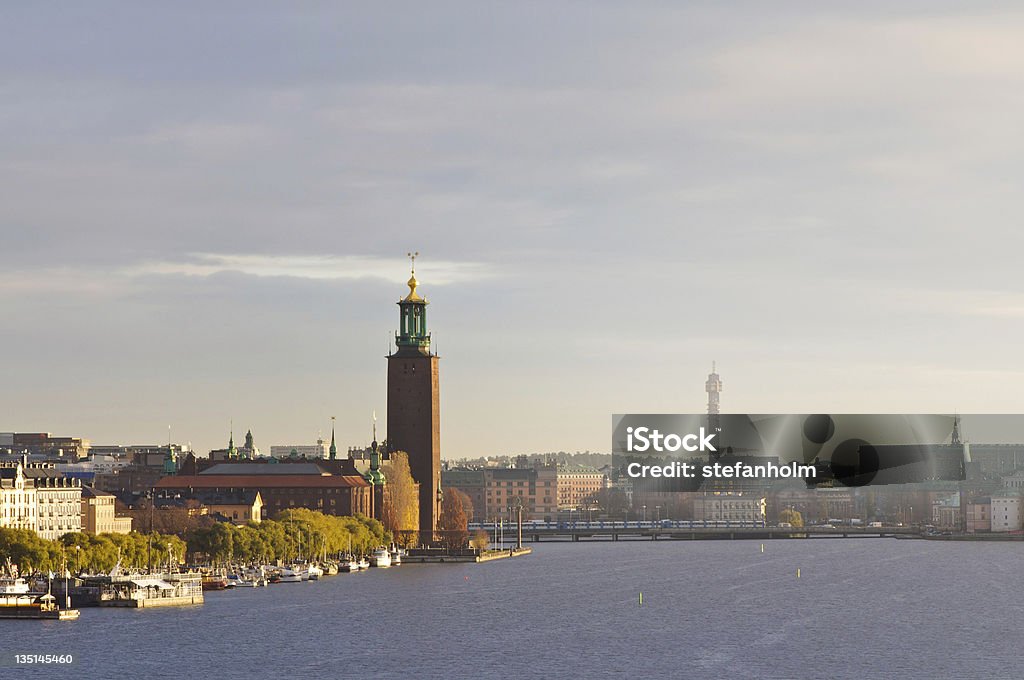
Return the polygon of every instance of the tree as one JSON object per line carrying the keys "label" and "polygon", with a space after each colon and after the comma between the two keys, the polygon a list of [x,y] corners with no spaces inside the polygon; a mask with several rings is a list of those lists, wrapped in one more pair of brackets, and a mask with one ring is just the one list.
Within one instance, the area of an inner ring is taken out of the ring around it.
{"label": "tree", "polygon": [[388,462],[384,466],[386,483],[384,487],[383,508],[383,523],[385,528],[392,533],[397,543],[409,548],[418,542],[419,512],[418,486],[412,476],[406,452],[398,451],[392,453]]}
{"label": "tree", "polygon": [[779,512],[778,517],[778,521],[781,523],[789,523],[793,527],[803,527],[804,523],[801,513],[793,509],[787,508]]}
{"label": "tree", "polygon": [[481,551],[485,550],[488,546],[490,542],[490,537],[487,531],[478,528],[474,533],[470,545],[475,549]]}
{"label": "tree", "polygon": [[585,499],[583,505],[595,508],[602,512],[609,518],[619,518],[624,516],[629,507],[629,501],[626,495],[621,489],[613,488],[604,488],[592,494]]}
{"label": "tree", "polygon": [[450,549],[460,549],[465,547],[468,538],[467,519],[464,508],[466,495],[457,489],[449,488],[444,492],[438,526],[443,544]]}

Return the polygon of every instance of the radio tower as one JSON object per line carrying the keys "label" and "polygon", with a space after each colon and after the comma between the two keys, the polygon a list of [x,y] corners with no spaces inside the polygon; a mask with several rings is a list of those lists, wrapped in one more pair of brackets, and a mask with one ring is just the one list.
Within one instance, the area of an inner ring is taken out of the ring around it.
{"label": "radio tower", "polygon": [[708,376],[705,387],[708,397],[707,415],[708,431],[714,433],[720,432],[720,396],[723,386],[719,375],[716,371],[716,365],[714,361],[712,367],[712,371]]}

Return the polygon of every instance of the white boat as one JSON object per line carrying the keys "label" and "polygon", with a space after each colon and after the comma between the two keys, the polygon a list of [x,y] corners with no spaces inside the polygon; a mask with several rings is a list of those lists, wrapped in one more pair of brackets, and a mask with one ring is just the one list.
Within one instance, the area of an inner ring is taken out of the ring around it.
{"label": "white boat", "polygon": [[307,569],[307,576],[308,580],[318,580],[322,576],[324,572],[318,565],[310,564]]}
{"label": "white boat", "polygon": [[390,567],[392,563],[391,555],[389,551],[385,546],[374,551],[370,558],[370,565],[374,567]]}
{"label": "white boat", "polygon": [[361,557],[358,563],[359,569],[364,570],[368,569],[370,566],[370,561],[365,557]]}
{"label": "white boat", "polygon": [[289,583],[296,582],[300,582],[308,579],[308,574],[305,570],[293,565],[293,568],[283,567],[280,572],[281,576],[281,582]]}
{"label": "white boat", "polygon": [[5,577],[0,579],[0,594],[24,594],[30,592],[30,588],[27,582],[24,578],[13,578]]}
{"label": "white boat", "polygon": [[391,550],[391,564],[394,566],[400,565],[404,551],[401,549],[396,547],[395,549]]}

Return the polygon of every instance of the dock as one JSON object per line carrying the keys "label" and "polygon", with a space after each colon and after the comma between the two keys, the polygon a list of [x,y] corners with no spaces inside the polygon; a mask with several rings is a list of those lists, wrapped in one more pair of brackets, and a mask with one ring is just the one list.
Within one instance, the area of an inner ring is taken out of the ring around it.
{"label": "dock", "polygon": [[434,563],[479,563],[528,555],[532,553],[532,547],[522,547],[497,550],[476,551],[472,550],[452,551],[433,549],[412,549],[403,559],[403,563],[417,564]]}

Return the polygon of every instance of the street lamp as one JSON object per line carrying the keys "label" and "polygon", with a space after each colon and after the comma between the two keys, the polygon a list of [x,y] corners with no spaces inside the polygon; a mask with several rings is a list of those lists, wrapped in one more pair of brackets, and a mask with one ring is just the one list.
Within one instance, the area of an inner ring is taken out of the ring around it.
{"label": "street lamp", "polygon": [[642,506],[643,512],[643,521],[646,522],[646,510],[647,506],[645,505]]}
{"label": "street lamp", "polygon": [[661,506],[659,505],[656,506],[657,516],[657,520],[660,524],[660,512]]}

